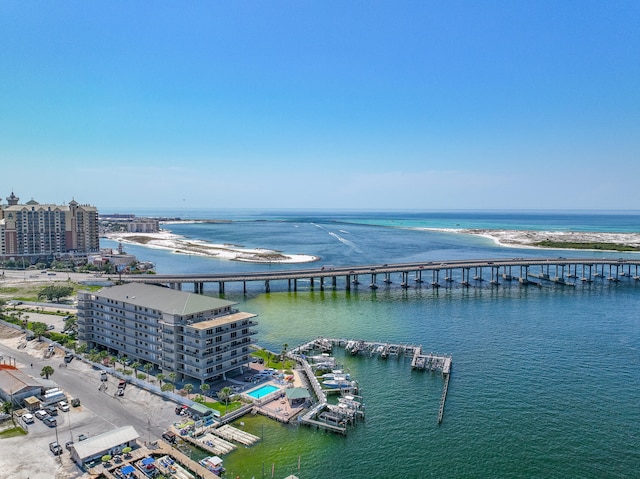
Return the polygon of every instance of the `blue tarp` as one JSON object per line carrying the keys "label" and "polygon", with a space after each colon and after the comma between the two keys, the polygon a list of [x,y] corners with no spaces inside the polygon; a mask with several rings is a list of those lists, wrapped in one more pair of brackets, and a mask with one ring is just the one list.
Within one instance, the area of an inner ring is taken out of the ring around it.
{"label": "blue tarp", "polygon": [[155,462],[155,460],[153,458],[149,457],[142,459],[142,464],[146,466],[151,464]]}
{"label": "blue tarp", "polygon": [[130,465],[126,465],[121,468],[121,472],[126,475],[135,472],[135,468],[134,467]]}

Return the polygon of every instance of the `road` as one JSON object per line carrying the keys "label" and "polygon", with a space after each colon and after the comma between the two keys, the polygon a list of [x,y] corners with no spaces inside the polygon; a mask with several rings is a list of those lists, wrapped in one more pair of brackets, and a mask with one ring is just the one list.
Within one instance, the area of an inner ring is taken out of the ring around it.
{"label": "road", "polygon": [[[66,367],[60,367],[64,353],[59,349],[51,359],[44,359],[44,351],[48,348],[45,342],[30,341],[25,349],[16,350],[16,346],[25,336],[1,326],[3,334],[0,343],[0,353],[6,362],[15,360],[16,366],[36,378],[44,366],[48,365],[54,368],[54,374],[49,378],[54,381],[71,397],[81,398],[80,408],[73,408],[67,413],[61,413],[57,416],[58,424],[57,430],[59,441],[62,445],[72,438],[76,440],[80,433],[93,436],[121,426],[132,425],[140,436],[140,442],[154,441],[160,437],[162,433],[176,418],[174,411],[175,403],[160,398],[128,383],[124,397],[115,397],[117,379],[109,375],[106,392],[99,390],[101,384],[98,372],[89,365],[76,358]],[[22,477],[19,472],[33,470],[33,462],[43,455],[54,458],[48,449],[48,443],[55,439],[55,429],[50,429],[37,419],[35,423],[29,427],[29,436],[14,438],[10,442],[29,441],[29,448],[22,447],[22,452],[13,456],[3,454],[4,458],[0,462],[4,469],[4,461],[10,461],[16,472],[15,477]],[[61,475],[58,477],[79,477],[80,471],[70,460],[66,449],[62,457],[62,467],[68,475]],[[30,473],[29,478],[39,477]],[[51,475],[42,477],[55,477]]]}

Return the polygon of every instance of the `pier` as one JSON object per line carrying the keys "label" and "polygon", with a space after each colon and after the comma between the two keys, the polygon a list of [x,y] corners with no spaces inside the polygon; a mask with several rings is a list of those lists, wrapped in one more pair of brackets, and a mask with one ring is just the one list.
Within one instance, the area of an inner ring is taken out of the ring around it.
{"label": "pier", "polygon": [[347,426],[355,423],[360,419],[364,418],[364,407],[359,396],[354,395],[352,389],[342,388],[338,392],[343,396],[338,399],[338,405],[330,405],[327,401],[327,390],[322,388],[315,373],[307,360],[308,353],[320,353],[309,356],[313,358],[324,357],[328,359],[326,355],[332,351],[333,347],[343,347],[348,354],[371,357],[376,356],[382,359],[394,358],[398,360],[402,358],[411,359],[411,369],[427,370],[442,373],[444,382],[437,420],[438,424],[442,423],[452,364],[452,356],[434,353],[424,353],[421,345],[329,338],[319,337],[290,350],[288,355],[299,363],[310,388],[316,396],[318,401],[312,408],[299,418],[299,422],[305,424],[343,434],[347,434]]}
{"label": "pier", "polygon": [[[249,283],[264,284],[264,292],[270,292],[275,285],[285,283],[279,290],[298,291],[299,281],[304,281],[306,289],[323,291],[327,288],[351,290],[359,288],[361,276],[369,277],[365,287],[372,289],[398,287],[405,288],[448,288],[497,287],[504,283],[515,282],[523,287],[530,284],[529,277],[539,279],[539,285],[544,283],[566,285],[588,284],[596,280],[608,281],[616,283],[626,279],[635,282],[640,281],[640,259],[586,258],[559,258],[511,258],[452,260],[407,263],[325,267],[240,273],[153,275],[118,275],[118,282],[139,282],[162,285],[181,290],[184,285],[192,284],[194,293],[204,294],[204,283],[218,285],[218,294],[223,295],[227,284],[241,284],[245,294]],[[402,280],[394,284],[391,277],[397,273]],[[423,281],[423,273],[431,275],[431,283]],[[443,273],[443,283],[439,272]]]}

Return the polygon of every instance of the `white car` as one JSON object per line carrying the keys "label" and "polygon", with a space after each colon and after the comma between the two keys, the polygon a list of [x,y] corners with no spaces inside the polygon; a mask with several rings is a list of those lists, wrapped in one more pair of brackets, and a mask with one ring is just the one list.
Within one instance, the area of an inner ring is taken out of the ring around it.
{"label": "white car", "polygon": [[34,423],[34,417],[33,415],[29,413],[26,413],[22,415],[22,417],[23,421],[27,424],[31,424]]}
{"label": "white car", "polygon": [[58,407],[61,411],[66,412],[67,412],[71,409],[70,408],[66,401],[62,401],[58,403]]}
{"label": "white car", "polygon": [[43,409],[42,409],[35,412],[35,417],[41,420],[49,416],[47,412]]}

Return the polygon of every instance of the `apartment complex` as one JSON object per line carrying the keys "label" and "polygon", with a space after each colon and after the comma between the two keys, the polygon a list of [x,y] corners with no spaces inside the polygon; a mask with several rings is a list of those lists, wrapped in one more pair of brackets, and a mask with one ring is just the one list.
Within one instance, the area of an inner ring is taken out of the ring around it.
{"label": "apartment complex", "polygon": [[99,292],[79,292],[78,297],[78,339],[90,348],[105,349],[111,354],[128,358],[141,363],[151,363],[165,374],[176,373],[177,381],[194,380],[202,382],[223,378],[229,373],[241,372],[249,360],[250,347],[257,323],[254,319],[257,315],[239,311],[233,307],[236,303],[193,293],[189,293],[157,286],[134,283],[105,288]]}
{"label": "apartment complex", "polygon": [[40,204],[33,199],[22,205],[13,192],[6,198],[8,205],[0,204],[0,259],[24,259],[34,263],[40,260],[61,259],[69,259],[78,262],[86,261],[87,253],[99,251],[98,213],[96,206],[82,205],[73,200],[66,205]]}

